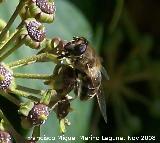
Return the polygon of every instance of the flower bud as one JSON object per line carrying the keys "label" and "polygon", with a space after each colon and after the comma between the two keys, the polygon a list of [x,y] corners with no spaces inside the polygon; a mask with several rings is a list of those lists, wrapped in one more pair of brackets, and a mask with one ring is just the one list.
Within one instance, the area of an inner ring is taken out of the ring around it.
{"label": "flower bud", "polygon": [[58,37],[56,37],[51,40],[51,44],[52,50],[50,50],[50,51],[59,57],[61,57],[64,53],[64,45],[66,44],[65,41],[64,41]]}
{"label": "flower bud", "polygon": [[6,91],[6,90],[10,88],[12,83],[13,83],[13,72],[7,67],[2,63],[0,63],[0,90]]}
{"label": "flower bud", "polygon": [[35,104],[29,113],[27,117],[27,118],[32,124],[33,125],[39,125],[44,124],[47,119],[47,118],[49,115],[49,110],[48,106],[44,105],[45,104],[37,103],[39,104]]}
{"label": "flower bud", "polygon": [[46,33],[45,31],[45,27],[39,22],[32,18],[28,18],[30,19],[25,20],[25,28],[22,28],[21,35],[22,35],[21,38],[25,38],[26,39],[25,44],[30,47],[32,48],[39,49],[40,47],[41,42],[44,42],[45,40]]}
{"label": "flower bud", "polygon": [[32,17],[30,13],[28,5],[29,5],[27,0],[25,3],[26,4],[24,4],[22,9],[20,10],[19,14],[22,20],[26,20],[27,18],[31,18]]}
{"label": "flower bud", "polygon": [[55,15],[56,8],[54,3],[53,0],[31,0],[30,3],[29,8],[31,15],[39,21],[42,22],[46,23],[50,23],[53,22]]}
{"label": "flower bud", "polygon": [[0,129],[0,143],[12,143],[12,139],[10,134],[8,132],[4,131],[1,131]]}
{"label": "flower bud", "polygon": [[58,58],[61,57],[62,53],[63,54],[65,42],[61,39],[58,37],[56,37],[52,39],[47,39],[44,46],[43,45],[43,49],[41,51],[40,50],[38,54],[47,52],[48,53],[56,55]]}

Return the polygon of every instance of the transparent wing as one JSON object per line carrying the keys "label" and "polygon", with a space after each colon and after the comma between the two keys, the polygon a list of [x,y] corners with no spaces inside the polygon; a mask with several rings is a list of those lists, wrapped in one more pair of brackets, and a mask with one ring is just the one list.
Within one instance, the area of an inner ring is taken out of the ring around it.
{"label": "transparent wing", "polygon": [[103,76],[104,76],[106,80],[109,80],[110,78],[108,74],[106,69],[102,66],[101,68],[101,72]]}
{"label": "transparent wing", "polygon": [[106,107],[106,101],[104,93],[101,87],[98,91],[98,93],[96,95],[98,103],[100,110],[101,113],[107,125],[107,120]]}

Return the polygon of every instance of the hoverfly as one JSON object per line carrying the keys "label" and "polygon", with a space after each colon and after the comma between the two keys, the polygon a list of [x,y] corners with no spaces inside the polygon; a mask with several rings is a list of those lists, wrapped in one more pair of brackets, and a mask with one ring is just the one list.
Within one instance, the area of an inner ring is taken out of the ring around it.
{"label": "hoverfly", "polygon": [[[102,84],[101,86],[102,78],[102,72],[103,66],[102,68],[100,57],[96,54],[95,50],[91,47],[88,41],[83,37],[73,37],[73,40],[72,40],[64,45],[64,51],[62,55],[58,58],[65,58],[71,67],[76,70],[75,71],[77,76],[77,82],[75,88],[75,92],[80,98],[80,100],[86,100],[94,97],[95,95],[97,98],[98,102],[100,109],[100,110],[105,121],[106,122],[107,122],[106,111],[106,107],[105,98],[103,94],[102,93]],[[108,75],[107,78],[108,80]]]}

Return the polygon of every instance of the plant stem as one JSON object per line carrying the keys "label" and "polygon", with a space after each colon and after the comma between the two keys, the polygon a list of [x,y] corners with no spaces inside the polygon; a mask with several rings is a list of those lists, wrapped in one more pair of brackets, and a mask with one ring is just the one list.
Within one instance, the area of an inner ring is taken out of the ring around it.
{"label": "plant stem", "polygon": [[25,92],[21,90],[15,89],[11,89],[11,91],[10,92],[14,94],[19,96],[26,97],[30,96],[30,93]]}
{"label": "plant stem", "polygon": [[45,74],[33,74],[19,73],[15,73],[12,75],[16,78],[22,78],[29,79],[33,79],[46,80],[51,78],[51,75]]}
{"label": "plant stem", "polygon": [[14,47],[6,52],[5,54],[0,57],[0,63],[2,61],[10,55],[16,50],[21,47],[24,43],[25,39],[25,37],[21,40],[17,42],[19,43],[15,43]]}
{"label": "plant stem", "polygon": [[0,91],[0,95],[1,95],[8,100],[18,106],[20,105],[20,101],[14,97],[7,93]]}
{"label": "plant stem", "polygon": [[15,12],[13,14],[5,27],[2,31],[0,35],[0,40],[1,42],[4,36],[11,26],[18,15],[20,10],[23,8],[24,4],[26,1],[27,0],[20,0],[20,1],[17,7],[16,8]]}
{"label": "plant stem", "polygon": [[24,98],[30,99],[36,102],[38,102],[40,99],[35,96],[32,96],[31,93],[29,93],[19,89],[11,89],[10,92],[21,97],[26,97]]}
{"label": "plant stem", "polygon": [[41,93],[44,91],[40,90],[34,89],[27,87],[19,85],[16,85],[16,89],[26,92],[30,92],[29,93],[41,95]]}
{"label": "plant stem", "polygon": [[35,63],[35,62],[42,61],[44,59],[49,59],[55,62],[56,64],[57,62],[58,61],[56,56],[52,54],[44,53],[37,55],[33,55],[32,57],[28,57],[24,59],[13,62],[7,65],[12,69],[17,68],[23,66]]}
{"label": "plant stem", "polygon": [[8,46],[9,48],[9,45],[13,43],[16,38],[19,34],[19,32],[21,31],[17,30],[6,40],[8,41],[4,41],[6,42],[0,47],[0,56],[3,52],[4,53],[7,48]]}
{"label": "plant stem", "polygon": [[116,0],[116,4],[117,2],[116,6],[113,16],[113,17],[110,24],[109,29],[110,34],[113,33],[113,32],[116,28],[122,13],[124,2],[124,0]]}

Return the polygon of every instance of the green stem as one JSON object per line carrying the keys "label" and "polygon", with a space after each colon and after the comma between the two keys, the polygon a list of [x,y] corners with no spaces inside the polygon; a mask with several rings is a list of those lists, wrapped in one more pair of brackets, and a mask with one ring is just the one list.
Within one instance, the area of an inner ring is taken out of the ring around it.
{"label": "green stem", "polygon": [[12,49],[8,50],[5,54],[0,57],[0,63],[2,61],[10,55],[16,50],[22,46],[24,44],[25,38],[24,38],[17,43],[15,43],[15,45]]}
{"label": "green stem", "polygon": [[4,36],[11,26],[18,15],[20,10],[23,8],[24,4],[26,1],[27,0],[21,0],[16,8],[15,12],[13,14],[5,27],[2,31],[0,35],[0,40],[1,42]]}
{"label": "green stem", "polygon": [[26,92],[28,92],[32,94],[36,94],[41,95],[41,93],[44,91],[40,90],[34,89],[27,87],[19,85],[16,85],[16,89]]}
{"label": "green stem", "polygon": [[33,139],[34,137],[37,142],[40,136],[40,126],[35,126],[33,130],[32,137]]}
{"label": "green stem", "polygon": [[5,42],[0,48],[0,55],[5,52],[5,49],[6,51],[9,46],[10,45],[13,43],[19,34],[20,30],[16,30]]}
{"label": "green stem", "polygon": [[40,99],[36,97],[31,95],[32,94],[19,89],[11,89],[10,92],[21,97],[24,97],[33,101],[38,102],[39,102]]}
{"label": "green stem", "polygon": [[24,59],[13,62],[7,65],[12,69],[17,68],[23,66],[35,63],[36,62],[37,62],[41,61],[45,59],[49,59],[55,62],[56,64],[57,62],[58,61],[56,56],[51,54],[45,53],[44,53],[37,55],[33,55],[32,57],[28,57]]}
{"label": "green stem", "polygon": [[0,91],[0,95],[1,95],[8,100],[18,106],[20,105],[20,101],[14,97],[9,94],[5,92]]}
{"label": "green stem", "polygon": [[26,97],[30,96],[30,93],[25,92],[21,90],[15,89],[11,89],[11,91],[10,92],[14,94],[19,96]]}
{"label": "green stem", "polygon": [[12,75],[16,78],[19,78],[32,79],[47,80],[51,78],[51,75],[45,74],[28,74],[24,73],[26,74],[22,73],[15,73]]}
{"label": "green stem", "polygon": [[112,33],[113,33],[113,32],[116,28],[122,13],[124,2],[124,0],[116,0],[116,4],[117,2],[116,6],[113,16],[113,17],[110,24],[109,28],[109,32]]}
{"label": "green stem", "polygon": [[0,110],[0,118],[2,118],[5,122],[7,125],[8,129],[13,137],[14,137],[17,143],[22,143],[23,142],[24,143],[25,141],[25,139],[16,131],[12,125],[8,120],[7,117],[6,118],[1,109]]}

